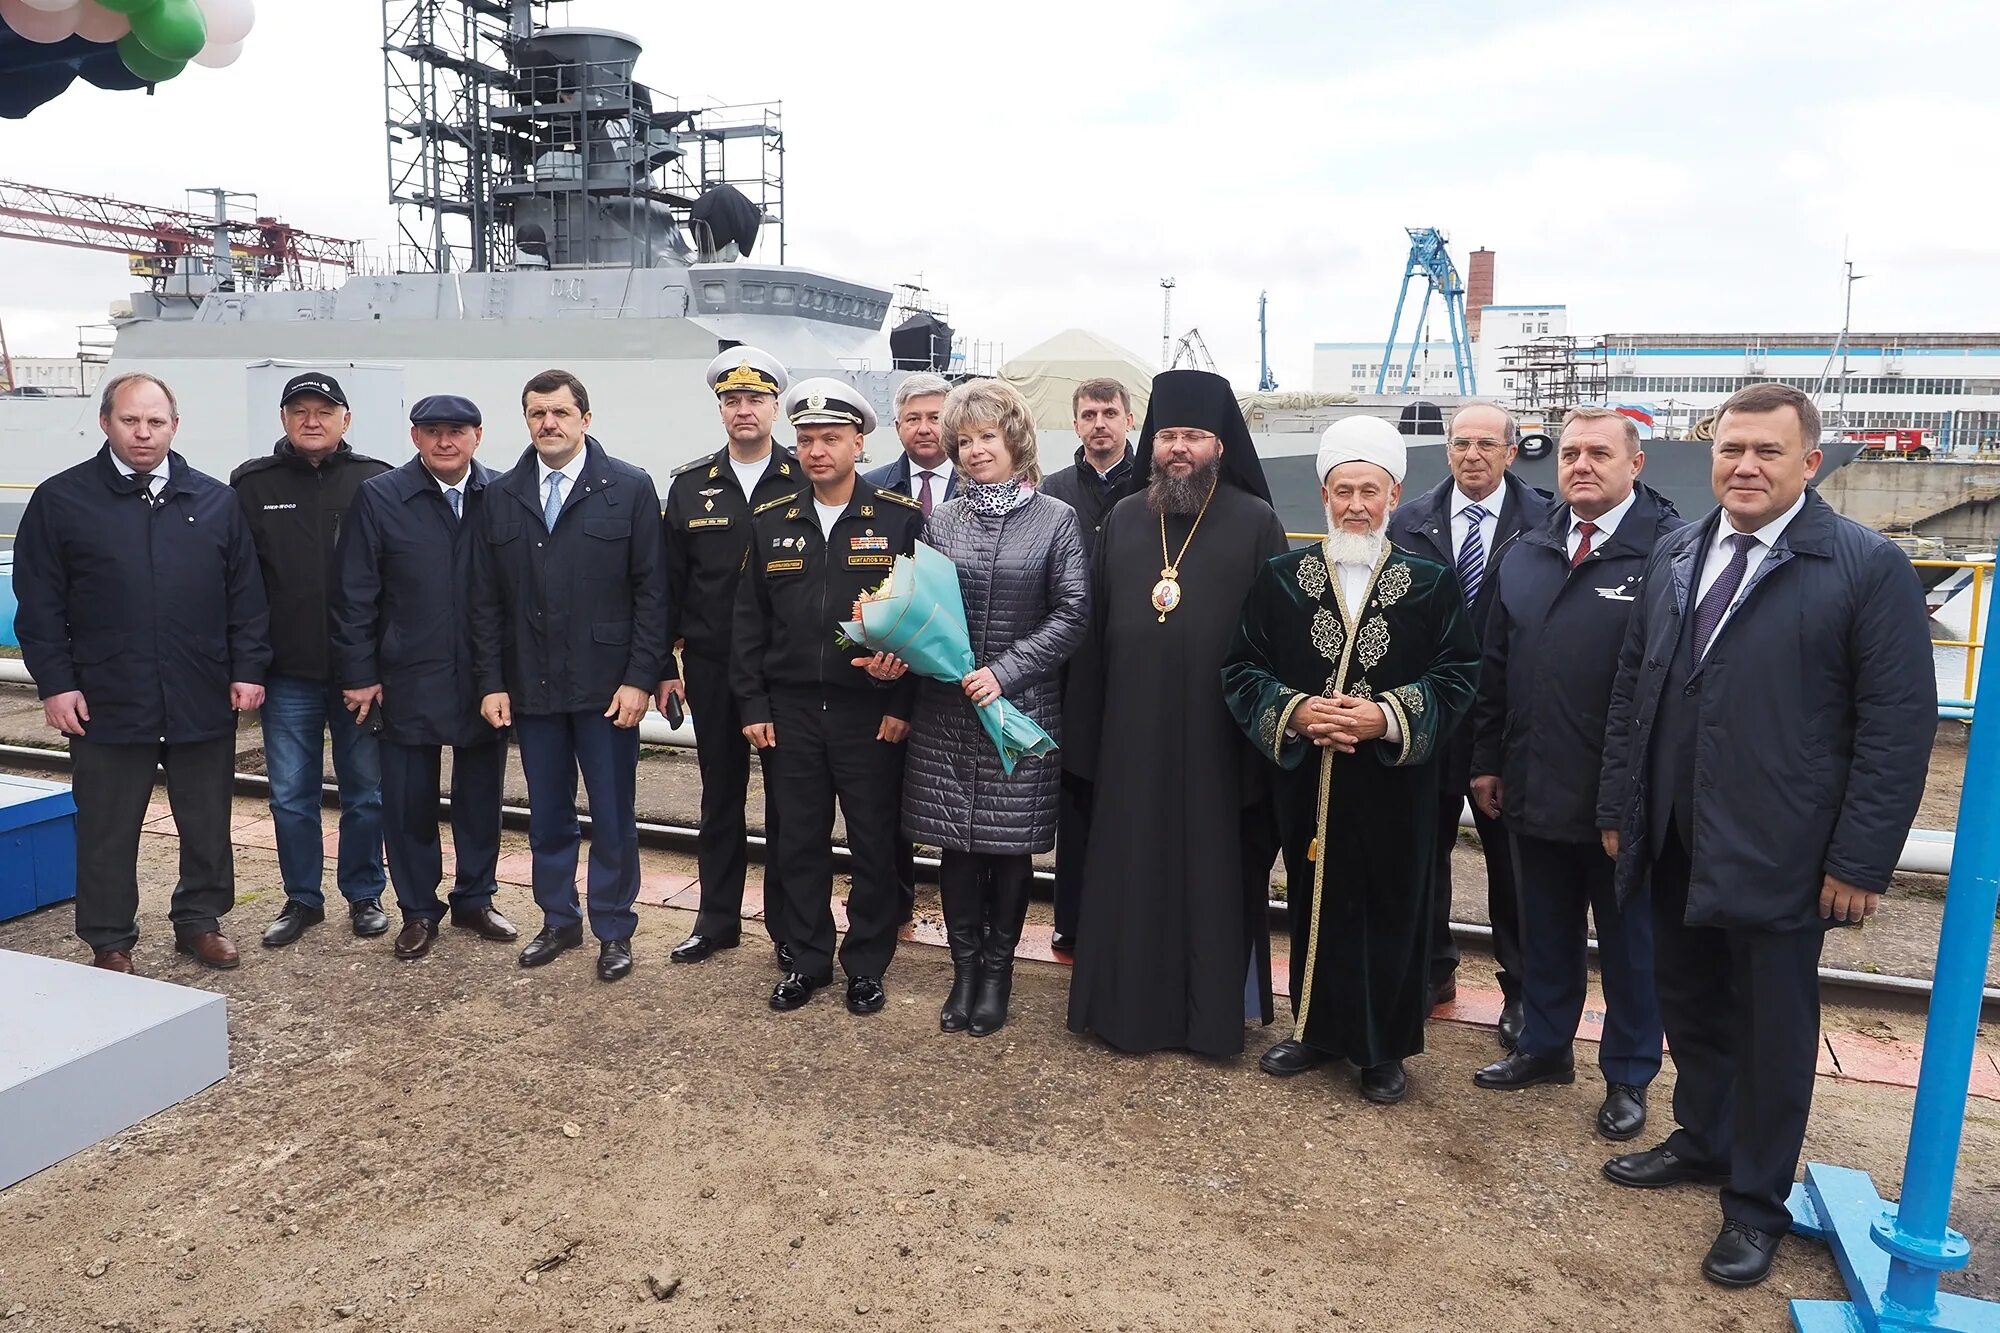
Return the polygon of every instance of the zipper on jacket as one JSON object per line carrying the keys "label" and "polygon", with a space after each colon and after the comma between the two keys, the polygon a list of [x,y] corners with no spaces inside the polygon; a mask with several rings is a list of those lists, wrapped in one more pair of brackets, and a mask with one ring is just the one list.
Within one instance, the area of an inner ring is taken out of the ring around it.
{"label": "zipper on jacket", "polygon": [[[837,528],[839,520],[823,532],[821,559],[822,563],[821,591],[818,626],[824,627],[827,595],[831,572],[830,553],[832,548],[830,534],[833,528]],[[825,710],[825,690],[829,683],[825,675],[825,638],[822,634],[818,650],[817,678],[822,690],[822,710]]]}

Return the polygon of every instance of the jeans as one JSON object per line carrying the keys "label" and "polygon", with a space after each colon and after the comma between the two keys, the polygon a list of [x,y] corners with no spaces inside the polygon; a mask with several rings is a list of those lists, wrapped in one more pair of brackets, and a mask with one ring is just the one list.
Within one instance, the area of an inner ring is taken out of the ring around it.
{"label": "jeans", "polygon": [[321,824],[322,737],[329,729],[341,806],[336,877],[339,891],[351,903],[380,898],[386,886],[379,743],[344,707],[340,689],[331,683],[273,676],[268,679],[261,720],[279,862],[287,898],[311,908],[323,908],[322,877],[324,854]]}

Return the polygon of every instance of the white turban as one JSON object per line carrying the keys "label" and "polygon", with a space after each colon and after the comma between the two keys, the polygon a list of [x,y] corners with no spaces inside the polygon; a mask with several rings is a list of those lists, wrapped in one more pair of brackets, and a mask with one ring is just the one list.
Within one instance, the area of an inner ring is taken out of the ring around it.
{"label": "white turban", "polygon": [[1403,437],[1394,425],[1382,418],[1370,415],[1357,414],[1340,419],[1329,426],[1323,434],[1317,456],[1317,471],[1322,484],[1332,469],[1347,462],[1360,461],[1374,464],[1385,470],[1398,485],[1405,479],[1407,461],[1407,448]]}

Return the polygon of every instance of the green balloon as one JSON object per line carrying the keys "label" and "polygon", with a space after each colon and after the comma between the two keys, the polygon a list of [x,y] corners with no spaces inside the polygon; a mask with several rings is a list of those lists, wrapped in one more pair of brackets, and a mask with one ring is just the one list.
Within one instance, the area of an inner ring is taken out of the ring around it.
{"label": "green balloon", "polygon": [[163,60],[183,62],[191,59],[202,50],[206,42],[206,23],[194,0],[157,0],[149,6],[130,15],[131,32],[145,48]]}
{"label": "green balloon", "polygon": [[113,12],[130,15],[139,13],[153,6],[159,0],[99,0],[100,7]]}
{"label": "green balloon", "polygon": [[187,63],[182,60],[169,60],[156,55],[139,41],[136,33],[129,33],[117,40],[116,48],[124,64],[136,76],[149,82],[156,83],[167,81],[181,73]]}

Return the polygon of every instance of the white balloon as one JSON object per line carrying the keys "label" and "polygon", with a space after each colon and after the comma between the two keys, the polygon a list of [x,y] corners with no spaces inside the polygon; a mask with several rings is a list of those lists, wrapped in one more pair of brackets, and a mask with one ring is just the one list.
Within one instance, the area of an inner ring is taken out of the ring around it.
{"label": "white balloon", "polygon": [[204,18],[209,46],[240,44],[248,35],[254,24],[254,0],[196,0]]}
{"label": "white balloon", "polygon": [[193,59],[194,63],[210,68],[223,68],[235,62],[242,53],[243,42],[220,44],[210,41]]}
{"label": "white balloon", "polygon": [[76,29],[77,34],[93,42],[112,43],[130,32],[130,16],[105,9],[93,0],[83,0],[77,10],[78,17]]}
{"label": "white balloon", "polygon": [[57,13],[76,8],[80,0],[21,0],[21,7],[47,13]]}
{"label": "white balloon", "polygon": [[76,25],[75,9],[57,10],[31,7],[23,0],[0,0],[0,22],[28,41],[46,44],[60,42],[74,34]]}

